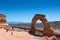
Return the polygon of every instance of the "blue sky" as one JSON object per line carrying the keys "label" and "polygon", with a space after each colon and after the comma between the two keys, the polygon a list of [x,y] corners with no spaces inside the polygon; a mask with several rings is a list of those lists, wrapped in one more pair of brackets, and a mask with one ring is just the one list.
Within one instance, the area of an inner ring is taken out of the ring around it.
{"label": "blue sky", "polygon": [[6,16],[7,21],[14,21],[27,22],[31,22],[32,19],[35,14],[45,14],[48,21],[60,21],[60,0],[0,0],[0,13],[4,13]]}

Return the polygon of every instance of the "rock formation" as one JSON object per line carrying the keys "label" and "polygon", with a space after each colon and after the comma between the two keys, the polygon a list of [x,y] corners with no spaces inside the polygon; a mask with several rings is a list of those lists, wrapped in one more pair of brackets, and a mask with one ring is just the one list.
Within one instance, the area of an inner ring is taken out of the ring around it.
{"label": "rock formation", "polygon": [[35,27],[34,27],[37,20],[43,21],[42,22],[44,27],[43,31],[43,35],[48,36],[49,37],[54,35],[54,32],[52,27],[51,26],[51,25],[47,20],[45,16],[46,15],[41,14],[37,14],[33,17],[32,21],[31,28],[29,32],[31,34],[35,35],[35,31],[36,31]]}
{"label": "rock formation", "polygon": [[6,20],[6,16],[4,14],[0,14],[0,28],[4,28],[6,30],[10,29],[9,28],[9,26]]}

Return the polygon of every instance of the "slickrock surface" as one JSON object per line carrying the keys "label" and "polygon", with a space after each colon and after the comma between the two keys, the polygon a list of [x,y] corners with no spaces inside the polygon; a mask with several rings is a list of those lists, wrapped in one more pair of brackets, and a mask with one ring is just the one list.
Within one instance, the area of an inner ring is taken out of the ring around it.
{"label": "slickrock surface", "polygon": [[[24,31],[19,32],[19,31],[11,31],[6,32],[5,29],[0,29],[0,40],[47,40],[46,37],[36,37],[31,35]],[[13,32],[13,36],[12,33],[12,32]]]}

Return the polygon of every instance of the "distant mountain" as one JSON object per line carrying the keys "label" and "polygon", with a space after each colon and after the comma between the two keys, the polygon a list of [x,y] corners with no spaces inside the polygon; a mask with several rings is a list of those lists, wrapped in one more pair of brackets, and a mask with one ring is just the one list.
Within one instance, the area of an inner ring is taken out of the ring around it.
{"label": "distant mountain", "polygon": [[[31,23],[27,23],[17,22],[9,22],[9,25],[15,27],[27,28],[30,28],[31,27]],[[53,28],[56,29],[60,29],[60,21],[53,21],[55,22],[50,22]],[[35,27],[38,29],[41,28],[43,28],[43,24],[41,23],[36,23]]]}
{"label": "distant mountain", "polygon": [[13,21],[9,21],[8,24],[19,24],[23,22]]}
{"label": "distant mountain", "polygon": [[53,21],[55,22],[50,22],[53,28],[56,29],[60,29],[60,21]]}

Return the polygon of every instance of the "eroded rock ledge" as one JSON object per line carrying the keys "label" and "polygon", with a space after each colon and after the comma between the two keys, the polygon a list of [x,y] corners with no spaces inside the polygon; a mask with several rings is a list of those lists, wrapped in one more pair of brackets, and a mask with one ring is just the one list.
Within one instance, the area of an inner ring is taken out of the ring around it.
{"label": "eroded rock ledge", "polygon": [[6,16],[4,14],[0,14],[0,28],[4,28],[6,30],[10,29],[9,28],[9,26],[6,20]]}

